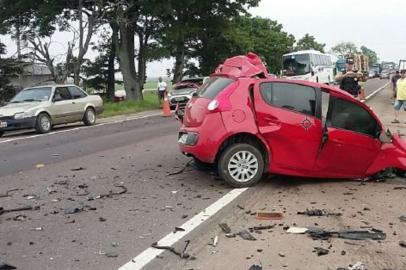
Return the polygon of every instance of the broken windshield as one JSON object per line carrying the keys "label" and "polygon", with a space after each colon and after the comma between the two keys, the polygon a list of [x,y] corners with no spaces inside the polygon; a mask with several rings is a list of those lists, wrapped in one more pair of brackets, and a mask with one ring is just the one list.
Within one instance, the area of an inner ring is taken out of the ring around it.
{"label": "broken windshield", "polygon": [[300,54],[296,55],[292,55],[284,56],[283,59],[283,67],[285,75],[288,76],[304,75],[309,73],[310,71],[310,58],[309,54]]}

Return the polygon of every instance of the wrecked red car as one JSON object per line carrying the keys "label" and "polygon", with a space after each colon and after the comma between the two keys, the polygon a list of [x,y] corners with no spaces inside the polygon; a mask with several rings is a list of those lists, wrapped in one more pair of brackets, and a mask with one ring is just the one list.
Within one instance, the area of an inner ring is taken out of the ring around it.
{"label": "wrecked red car", "polygon": [[233,187],[246,187],[257,183],[265,173],[307,177],[328,178],[363,179],[375,175],[388,168],[406,170],[406,143],[396,134],[392,135],[389,131],[385,131],[381,122],[371,109],[345,92],[331,86],[305,81],[290,81],[271,77],[257,55],[250,53],[245,56],[237,56],[226,60],[216,71],[187,105],[179,134],[178,142],[182,153],[193,157],[197,164],[216,164],[220,176]]}

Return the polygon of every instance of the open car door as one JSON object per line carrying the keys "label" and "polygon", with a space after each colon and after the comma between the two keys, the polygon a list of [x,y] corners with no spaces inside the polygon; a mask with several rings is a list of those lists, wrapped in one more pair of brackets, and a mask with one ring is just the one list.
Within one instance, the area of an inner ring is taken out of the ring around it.
{"label": "open car door", "polygon": [[377,157],[381,149],[382,143],[379,139],[379,135],[382,129],[379,123],[371,113],[360,105],[349,100],[340,97],[330,96],[330,97],[323,138],[316,164],[315,172],[321,176],[343,178],[360,178],[364,177],[368,169]]}

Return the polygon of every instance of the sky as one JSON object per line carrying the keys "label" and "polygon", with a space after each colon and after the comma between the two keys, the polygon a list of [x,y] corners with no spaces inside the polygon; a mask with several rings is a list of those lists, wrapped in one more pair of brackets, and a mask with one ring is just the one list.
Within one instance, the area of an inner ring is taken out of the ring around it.
{"label": "sky", "polygon": [[[369,0],[341,0],[337,1],[319,0],[292,0],[288,1],[278,0],[262,0],[258,7],[249,10],[252,15],[268,18],[275,20],[282,24],[284,31],[294,35],[298,39],[308,33],[314,36],[318,42],[325,43],[327,50],[339,42],[348,41],[354,42],[359,47],[363,45],[377,52],[380,61],[393,61],[398,62],[399,59],[406,59],[406,36],[403,31],[406,20],[406,1],[400,0],[373,1]],[[166,68],[173,68],[173,59],[149,63],[147,67],[147,76],[151,77],[166,76]],[[56,33],[50,50],[56,54],[61,54],[70,37],[65,33]],[[6,44],[9,55],[15,54],[16,49],[14,42],[7,36],[0,36],[0,41]],[[93,58],[98,54],[90,51],[86,57]]]}

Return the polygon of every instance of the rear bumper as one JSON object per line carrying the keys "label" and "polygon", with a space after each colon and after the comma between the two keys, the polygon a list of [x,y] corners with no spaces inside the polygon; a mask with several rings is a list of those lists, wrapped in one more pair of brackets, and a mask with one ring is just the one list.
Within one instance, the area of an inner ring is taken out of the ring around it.
{"label": "rear bumper", "polygon": [[21,119],[19,120],[13,119],[7,118],[9,119],[0,118],[0,122],[5,122],[7,123],[7,127],[4,127],[0,128],[0,131],[10,131],[22,129],[27,129],[34,128],[35,126],[36,121],[36,117],[30,117],[32,118]]}
{"label": "rear bumper", "polygon": [[[196,158],[203,162],[210,163],[214,163],[216,159],[217,154],[221,144],[226,134],[226,130],[223,124],[220,112],[212,114],[207,114],[206,118],[202,124],[198,127],[186,127],[183,125],[179,131],[178,142],[181,152],[186,155],[195,157]],[[185,142],[179,142],[182,135],[188,136]]]}

